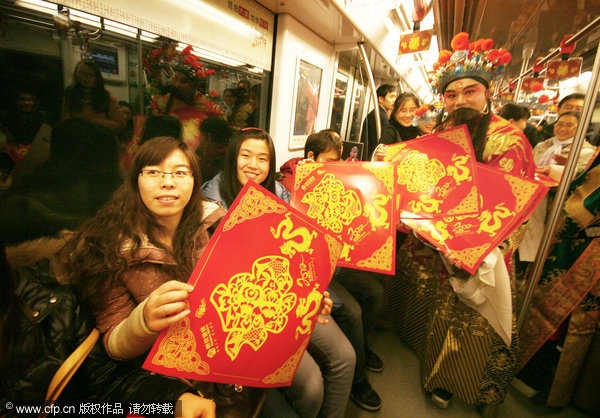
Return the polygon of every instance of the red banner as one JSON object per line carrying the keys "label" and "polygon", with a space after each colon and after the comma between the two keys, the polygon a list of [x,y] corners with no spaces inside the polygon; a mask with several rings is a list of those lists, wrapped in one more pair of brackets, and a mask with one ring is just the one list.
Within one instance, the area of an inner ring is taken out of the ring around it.
{"label": "red banner", "polygon": [[579,76],[581,70],[583,59],[581,58],[571,58],[565,61],[560,60],[556,60],[548,62],[546,72],[546,78],[551,79],[557,79],[559,80]]}
{"label": "red banner", "polygon": [[297,166],[291,201],[293,206],[340,239],[344,246],[337,265],[359,269],[391,274],[395,272],[395,234],[397,220],[394,201],[394,186],[395,178],[394,165],[387,163],[358,162],[344,163],[310,163]]}
{"label": "red banner", "polygon": [[451,259],[457,261],[457,265],[473,275],[485,257],[505,240],[536,208],[548,190],[548,187],[538,182],[497,170],[480,163],[475,163],[480,186],[479,191],[483,207],[478,214],[429,219],[411,219],[408,213],[402,214],[402,221],[418,234],[437,248]]}
{"label": "red banner", "polygon": [[412,218],[427,218],[478,213],[480,206],[476,183],[475,158],[469,133],[465,124],[448,130],[388,146],[385,159],[396,164],[397,176],[396,180],[399,208],[401,212],[410,212]]}
{"label": "red banner", "polygon": [[273,387],[290,385],[314,328],[321,305],[323,291],[327,288],[343,246],[333,235],[310,222],[305,216],[258,185],[248,182],[221,222],[189,279],[194,288],[188,299],[191,315],[161,333],[152,348],[144,364],[144,368],[161,374],[190,379],[260,387]]}
{"label": "red banner", "polygon": [[429,50],[433,33],[433,30],[429,30],[412,32],[412,33],[401,35],[399,46],[398,54],[414,53]]}

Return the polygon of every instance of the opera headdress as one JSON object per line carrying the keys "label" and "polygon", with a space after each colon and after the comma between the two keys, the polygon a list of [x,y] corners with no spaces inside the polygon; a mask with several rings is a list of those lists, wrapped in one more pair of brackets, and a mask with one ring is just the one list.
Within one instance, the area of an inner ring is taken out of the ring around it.
{"label": "opera headdress", "polygon": [[439,110],[434,107],[427,104],[424,104],[420,107],[416,109],[412,124],[413,126],[417,126],[423,124],[433,121],[437,121],[440,114],[440,110]]}
{"label": "opera headdress", "polygon": [[433,91],[443,94],[450,83],[458,79],[471,78],[476,80],[489,87],[491,82],[501,77],[505,67],[512,59],[511,53],[503,48],[494,49],[494,41],[490,39],[480,39],[471,43],[469,41],[469,34],[464,31],[454,36],[451,42],[452,51],[444,50],[440,51],[437,62],[433,66],[434,74],[431,80]]}
{"label": "opera headdress", "polygon": [[192,46],[187,46],[176,58],[173,67],[173,71],[181,73],[194,82],[196,82],[209,76],[215,74],[215,70],[205,68],[204,64],[199,60],[197,56],[192,53]]}

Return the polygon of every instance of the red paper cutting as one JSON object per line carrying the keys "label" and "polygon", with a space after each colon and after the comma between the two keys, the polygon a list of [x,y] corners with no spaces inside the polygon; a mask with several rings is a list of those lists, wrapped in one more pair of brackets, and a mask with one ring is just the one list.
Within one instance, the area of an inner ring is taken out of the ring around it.
{"label": "red paper cutting", "polygon": [[451,259],[457,260],[457,265],[473,275],[485,257],[502,242],[520,225],[527,219],[547,192],[548,187],[536,181],[530,180],[492,168],[480,163],[476,163],[477,174],[481,185],[478,191],[481,195],[482,207],[480,214],[427,219],[411,219],[408,213],[402,213],[402,221],[419,235],[432,244]]}
{"label": "red paper cutting", "polygon": [[343,250],[337,265],[364,270],[393,274],[395,270],[395,231],[397,220],[394,201],[394,165],[382,162],[375,163],[363,162],[341,163],[310,163],[297,166],[291,200],[292,205],[319,225],[337,236],[343,242]]}
{"label": "red paper cutting", "polygon": [[428,218],[479,213],[480,207],[476,183],[475,160],[472,143],[467,127],[463,125],[441,132],[387,146],[385,161],[396,162],[398,203],[400,212],[410,212],[412,218]]}
{"label": "red paper cutting", "polygon": [[195,287],[188,299],[191,315],[161,333],[146,359],[144,368],[161,374],[183,378],[257,387],[273,387],[290,385],[314,328],[320,308],[323,291],[327,288],[343,246],[333,235],[312,223],[302,214],[253,182],[248,182],[221,222],[196,266],[189,280]]}

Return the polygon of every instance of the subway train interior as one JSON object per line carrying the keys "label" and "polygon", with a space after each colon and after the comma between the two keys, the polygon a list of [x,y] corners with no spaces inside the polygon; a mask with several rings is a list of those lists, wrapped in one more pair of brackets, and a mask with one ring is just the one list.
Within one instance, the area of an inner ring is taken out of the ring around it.
{"label": "subway train interior", "polygon": [[[584,141],[600,146],[600,53],[600,0],[183,0],[0,0],[0,124],[11,113],[18,86],[25,84],[33,89],[36,109],[43,111],[49,129],[62,120],[64,90],[73,82],[76,65],[83,58],[95,60],[102,73],[106,89],[121,102],[128,103],[135,118],[148,112],[147,88],[152,79],[151,61],[169,49],[178,55],[190,45],[206,71],[197,89],[222,108],[226,108],[226,91],[246,82],[254,99],[254,126],[266,130],[273,137],[277,169],[292,158],[304,157],[304,145],[309,135],[328,128],[338,131],[347,148],[358,146],[361,161],[371,161],[364,130],[368,114],[378,108],[377,87],[388,83],[400,93],[412,93],[424,104],[431,104],[439,120],[446,116],[443,96],[431,87],[441,51],[454,49],[453,37],[465,31],[471,40],[492,39],[495,48],[509,52],[513,58],[503,66],[503,74],[488,86],[493,112],[511,101],[529,109],[528,124],[539,130],[557,121],[560,100],[570,94],[580,94],[579,123],[572,147],[580,150]],[[578,368],[560,402],[549,406],[545,398],[525,393],[514,384],[501,402],[482,407],[455,396],[440,403],[423,385],[422,357],[397,329],[393,304],[403,300],[387,300],[376,328],[369,333],[369,345],[383,360],[385,368],[380,373],[367,372],[370,384],[382,399],[379,410],[366,410],[349,399],[345,417],[378,417],[600,417],[600,293],[595,293],[595,306],[590,305],[592,330],[569,367]],[[549,212],[540,249],[522,277],[515,310],[516,328],[520,328],[530,304],[535,303],[534,283],[540,278],[560,211],[557,204]],[[555,201],[565,200],[572,182],[567,174],[554,184]],[[10,192],[12,165],[0,173],[0,195]],[[565,173],[574,173],[575,158],[567,158]],[[133,124],[128,137],[121,139],[125,152],[136,128]],[[2,155],[11,136],[0,133]],[[590,209],[598,223],[600,198]],[[595,276],[588,291],[600,290],[600,280]],[[379,137],[383,131],[380,123],[374,124]]]}

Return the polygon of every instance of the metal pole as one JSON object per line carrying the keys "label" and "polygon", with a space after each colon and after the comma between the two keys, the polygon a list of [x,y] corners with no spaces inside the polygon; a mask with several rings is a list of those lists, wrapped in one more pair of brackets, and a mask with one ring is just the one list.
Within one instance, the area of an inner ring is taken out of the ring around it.
{"label": "metal pole", "polygon": [[[369,83],[371,90],[371,97],[374,102],[375,122],[376,126],[377,138],[381,138],[381,122],[379,116],[379,107],[376,89],[375,83],[372,71],[366,51],[364,47],[364,42],[358,42],[358,49],[365,67],[365,70],[368,76]],[[368,149],[368,143],[367,146]]]}
{"label": "metal pole", "polygon": [[141,37],[142,30],[138,28],[137,35],[137,53],[138,57],[137,62],[137,76],[138,92],[139,110],[140,114],[143,114],[145,110],[144,107],[144,90],[143,79],[144,81],[143,73],[144,69],[143,64],[143,50],[142,46]]}
{"label": "metal pole", "polygon": [[557,190],[554,202],[548,217],[548,221],[535,260],[533,270],[526,284],[526,292],[517,322],[517,328],[520,330],[528,309],[533,293],[541,275],[544,264],[549,252],[551,242],[559,216],[562,210],[571,181],[576,173],[577,161],[585,140],[585,136],[593,113],[597,95],[600,84],[599,80],[600,64],[600,52],[597,47],[595,60],[592,72],[592,77],[590,81],[584,103],[584,108],[571,151],[567,160],[562,178]]}

